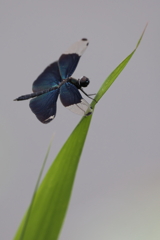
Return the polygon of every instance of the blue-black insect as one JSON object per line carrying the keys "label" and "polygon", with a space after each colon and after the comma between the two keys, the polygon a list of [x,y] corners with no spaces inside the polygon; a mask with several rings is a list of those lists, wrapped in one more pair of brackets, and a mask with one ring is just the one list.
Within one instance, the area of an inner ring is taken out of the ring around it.
{"label": "blue-black insect", "polygon": [[48,123],[55,118],[56,114],[56,104],[58,96],[60,95],[60,99],[63,105],[73,112],[82,115],[89,115],[92,113],[92,109],[87,101],[83,98],[78,90],[80,90],[87,96],[92,99],[90,96],[91,94],[89,95],[85,93],[82,87],[87,87],[90,82],[88,78],[84,76],[78,80],[71,77],[76,68],[81,56],[86,49],[89,44],[88,39],[84,38],[72,45],[65,53],[60,56],[59,60],[54,62],[47,67],[38,77],[33,83],[32,89],[33,93],[21,96],[15,99],[15,101],[25,100],[32,98],[29,105],[32,111],[36,116],[41,123]]}

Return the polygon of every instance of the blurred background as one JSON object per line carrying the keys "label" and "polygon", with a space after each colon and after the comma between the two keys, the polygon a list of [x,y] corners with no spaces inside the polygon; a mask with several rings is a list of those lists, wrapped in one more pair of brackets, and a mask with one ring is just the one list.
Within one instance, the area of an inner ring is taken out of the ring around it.
{"label": "blurred background", "polygon": [[[0,133],[0,239],[7,240],[12,239],[30,202],[49,142],[54,132],[54,140],[45,171],[46,172],[62,146],[74,128],[80,120],[80,116],[72,113],[63,107],[59,100],[58,104],[57,115],[53,122],[46,125],[39,122],[29,108],[29,101],[16,102],[12,100],[23,94],[31,93],[32,83],[48,64],[54,61],[75,42],[84,37],[90,40],[89,46],[81,59],[73,76],[77,78],[84,75],[90,78],[91,83],[86,90],[87,93],[95,93],[112,70],[126,57],[132,52],[147,22],[149,23],[141,44],[126,68],[96,106],[90,128],[77,173],[69,207],[59,240],[83,240],[93,239],[110,240],[160,240],[160,234],[160,106],[160,73],[159,69],[160,57],[160,2],[156,0],[113,1],[109,0],[73,0],[21,1],[1,0],[0,17],[0,23],[1,35],[0,39],[1,57],[1,69],[0,73],[1,85],[0,104],[1,108]],[[84,96],[86,100],[91,101]]]}

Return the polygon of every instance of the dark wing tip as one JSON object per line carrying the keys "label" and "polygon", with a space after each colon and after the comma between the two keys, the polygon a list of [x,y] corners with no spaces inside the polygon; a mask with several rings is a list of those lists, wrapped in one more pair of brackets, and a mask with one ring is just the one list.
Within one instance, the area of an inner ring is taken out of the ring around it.
{"label": "dark wing tip", "polygon": [[[80,40],[84,41],[88,41],[88,39],[87,38],[83,38]],[[86,46],[90,45],[89,44],[89,42],[87,42]]]}
{"label": "dark wing tip", "polygon": [[40,121],[44,124],[46,124],[52,121],[55,117],[55,115],[51,116],[48,118],[44,120],[43,118],[43,120],[37,117],[39,121]]}

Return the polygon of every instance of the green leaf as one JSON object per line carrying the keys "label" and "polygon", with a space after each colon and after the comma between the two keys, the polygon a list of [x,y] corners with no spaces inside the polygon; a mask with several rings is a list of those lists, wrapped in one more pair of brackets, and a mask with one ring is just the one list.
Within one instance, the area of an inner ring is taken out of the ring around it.
{"label": "green leaf", "polygon": [[[92,117],[93,113],[91,116],[83,117],[70,136],[60,151],[50,168],[41,184],[38,189],[35,193],[30,207],[23,219],[17,232],[14,240],[36,240],[34,239],[43,240],[57,240],[62,226],[67,209],[74,181],[75,176],[79,161],[85,141]],[[91,104],[91,105],[94,110],[95,105],[101,98],[125,67],[133,55],[139,45],[144,33],[146,26],[138,42],[136,47],[130,55],[122,61],[120,65],[112,72],[102,85]]]}
{"label": "green leaf", "polygon": [[38,177],[36,185],[34,191],[31,201],[31,203],[25,217],[24,218],[24,226],[22,222],[22,226],[23,226],[18,239],[23,239],[26,229],[28,222],[30,218],[30,214],[32,209],[33,203],[34,202],[38,187],[39,187],[40,179],[41,181],[42,174],[44,170],[45,165],[50,151],[53,140],[53,136],[48,147],[48,150],[47,150],[45,158],[42,165],[41,170],[39,174],[39,177]]}
{"label": "green leaf", "polygon": [[[145,31],[148,24],[147,23],[140,38],[137,43],[136,47],[131,53],[131,54],[126,57],[117,67],[107,78],[102,85],[99,90],[95,97],[96,102],[98,102],[105,93],[109,88],[112,84],[122,71],[125,67],[135,52],[139,45],[141,41]],[[95,102],[92,102],[91,106],[93,107],[95,106]]]}

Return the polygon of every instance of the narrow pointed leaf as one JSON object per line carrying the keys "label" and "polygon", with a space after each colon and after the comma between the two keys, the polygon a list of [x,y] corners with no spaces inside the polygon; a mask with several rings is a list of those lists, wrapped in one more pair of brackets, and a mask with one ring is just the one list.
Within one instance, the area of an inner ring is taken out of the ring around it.
{"label": "narrow pointed leaf", "polygon": [[[72,189],[77,168],[87,134],[91,121],[92,115],[87,117],[83,117],[66,142],[60,151],[50,168],[40,186],[37,191],[33,201],[32,206],[27,224],[25,227],[25,232],[23,235],[23,239],[20,238],[26,221],[26,215],[23,220],[15,236],[14,240],[57,240],[62,226],[67,209]],[[95,101],[92,101],[91,106],[94,108],[96,104],[101,98],[118,76],[127,64],[133,55],[137,48],[143,36],[144,32],[143,32],[138,42],[136,47],[132,53],[126,58],[121,63],[109,76],[102,85],[95,97]]]}
{"label": "narrow pointed leaf", "polygon": [[94,99],[97,101],[92,102],[92,105],[90,106],[94,107],[96,103],[97,102],[98,102],[105,93],[109,88],[112,84],[122,71],[125,67],[135,52],[139,45],[141,41],[145,31],[148,24],[147,23],[140,38],[138,41],[136,46],[134,50],[121,62],[113,72],[109,75],[100,88]]}
{"label": "narrow pointed leaf", "polygon": [[[36,194],[30,214],[30,218],[26,227],[25,233],[23,236],[23,240],[34,239],[42,240],[43,239],[52,240],[57,239],[67,208],[72,188],[77,167],[87,133],[92,115],[88,117],[84,117],[77,126],[68,139],[64,145],[53,163],[50,168],[38,190]],[[15,240],[20,239],[21,233],[25,219],[24,219],[15,237]]]}

